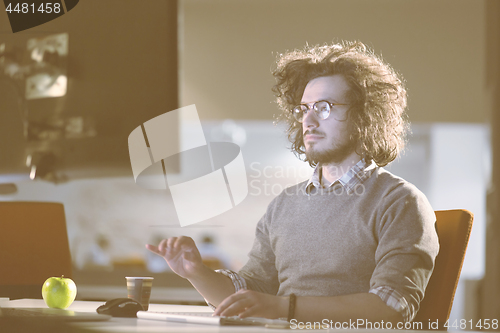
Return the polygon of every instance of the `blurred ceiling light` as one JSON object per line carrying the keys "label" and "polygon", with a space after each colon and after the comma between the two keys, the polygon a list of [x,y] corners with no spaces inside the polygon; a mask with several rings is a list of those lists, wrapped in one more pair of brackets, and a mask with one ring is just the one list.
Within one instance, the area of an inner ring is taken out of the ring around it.
{"label": "blurred ceiling light", "polygon": [[30,65],[30,71],[26,77],[25,96],[27,100],[54,97],[61,97],[66,95],[67,89],[66,62],[68,51],[68,33],[50,35],[43,38],[33,38],[28,40],[27,48],[34,63]]}
{"label": "blurred ceiling light", "polygon": [[50,97],[58,97],[65,96],[67,91],[67,77],[64,75],[54,76],[47,73],[41,73],[28,77],[26,80],[26,99],[30,100],[34,99]]}

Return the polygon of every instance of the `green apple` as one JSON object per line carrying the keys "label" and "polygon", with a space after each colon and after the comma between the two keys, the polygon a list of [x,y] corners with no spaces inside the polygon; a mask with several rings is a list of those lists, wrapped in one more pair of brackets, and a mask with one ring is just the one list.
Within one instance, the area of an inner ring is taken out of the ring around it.
{"label": "green apple", "polygon": [[42,290],[42,296],[44,300],[48,307],[53,308],[57,308],[64,309],[70,306],[73,302],[75,298],[77,293],[77,289],[75,283],[70,278],[66,278],[62,277],[51,277],[46,280],[43,285]]}

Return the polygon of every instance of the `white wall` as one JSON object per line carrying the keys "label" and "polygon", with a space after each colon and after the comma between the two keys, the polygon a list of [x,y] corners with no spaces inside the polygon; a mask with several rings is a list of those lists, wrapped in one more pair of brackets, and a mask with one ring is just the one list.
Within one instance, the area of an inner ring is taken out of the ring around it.
{"label": "white wall", "polygon": [[302,47],[306,44],[321,44],[340,39],[361,41],[372,47],[406,78],[409,91],[409,113],[411,121],[426,122],[487,122],[489,115],[485,104],[486,43],[485,2],[481,0],[387,0],[381,1],[361,0],[181,0],[180,7],[182,18],[180,59],[181,71],[180,106],[196,104],[207,119],[271,119],[276,110],[271,90],[274,80],[270,73],[277,54]]}

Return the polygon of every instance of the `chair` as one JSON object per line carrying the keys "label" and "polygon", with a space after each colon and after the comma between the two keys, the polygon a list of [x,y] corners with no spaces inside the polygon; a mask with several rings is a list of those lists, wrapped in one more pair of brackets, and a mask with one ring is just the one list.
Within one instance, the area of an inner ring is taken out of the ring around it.
{"label": "chair", "polygon": [[440,330],[445,330],[444,324],[448,320],[451,310],[456,289],[458,283],[465,254],[473,222],[473,214],[466,210],[449,210],[445,211],[436,211],[436,228],[440,245],[440,250],[435,262],[435,267],[427,286],[424,298],[420,304],[420,308],[413,322],[422,322],[425,329],[428,324],[428,319],[432,322],[438,321]]}
{"label": "chair", "polygon": [[43,202],[0,202],[0,297],[8,297],[12,299],[23,298],[41,298],[41,289],[44,282],[48,277],[59,276],[71,277],[72,273],[71,259],[67,234],[64,208],[61,203]]}

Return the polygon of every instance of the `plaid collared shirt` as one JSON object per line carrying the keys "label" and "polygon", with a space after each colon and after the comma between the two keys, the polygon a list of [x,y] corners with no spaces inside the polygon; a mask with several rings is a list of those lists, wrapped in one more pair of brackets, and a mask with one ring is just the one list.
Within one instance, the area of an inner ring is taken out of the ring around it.
{"label": "plaid collared shirt", "polygon": [[[354,193],[356,186],[361,183],[368,178],[369,178],[372,172],[376,168],[376,164],[372,161],[367,162],[362,158],[358,163],[349,169],[345,172],[339,171],[344,174],[337,180],[325,187],[326,188],[333,186],[335,183],[339,182],[344,188],[348,194]],[[325,188],[321,184],[321,175],[322,169],[320,165],[317,165],[311,177],[306,185],[305,189],[307,194],[310,194],[314,189],[318,189]]]}
{"label": "plaid collared shirt", "polygon": [[[402,315],[404,322],[408,322],[412,320],[416,313],[414,308],[409,306],[407,301],[401,293],[389,286],[380,286],[375,288],[370,289],[369,292],[378,296],[390,307]],[[355,165],[348,170],[337,180],[325,187],[329,188],[338,182],[343,186],[347,193],[351,194],[354,193],[356,186],[369,178],[376,166],[373,161],[366,161],[362,159]],[[305,187],[308,196],[312,191],[322,189],[321,180],[321,166],[317,165],[310,179]],[[230,270],[217,270],[217,272],[229,277],[233,283],[236,292],[242,289],[246,289],[246,282],[243,277]],[[211,304],[207,302],[210,307],[215,308]]]}

